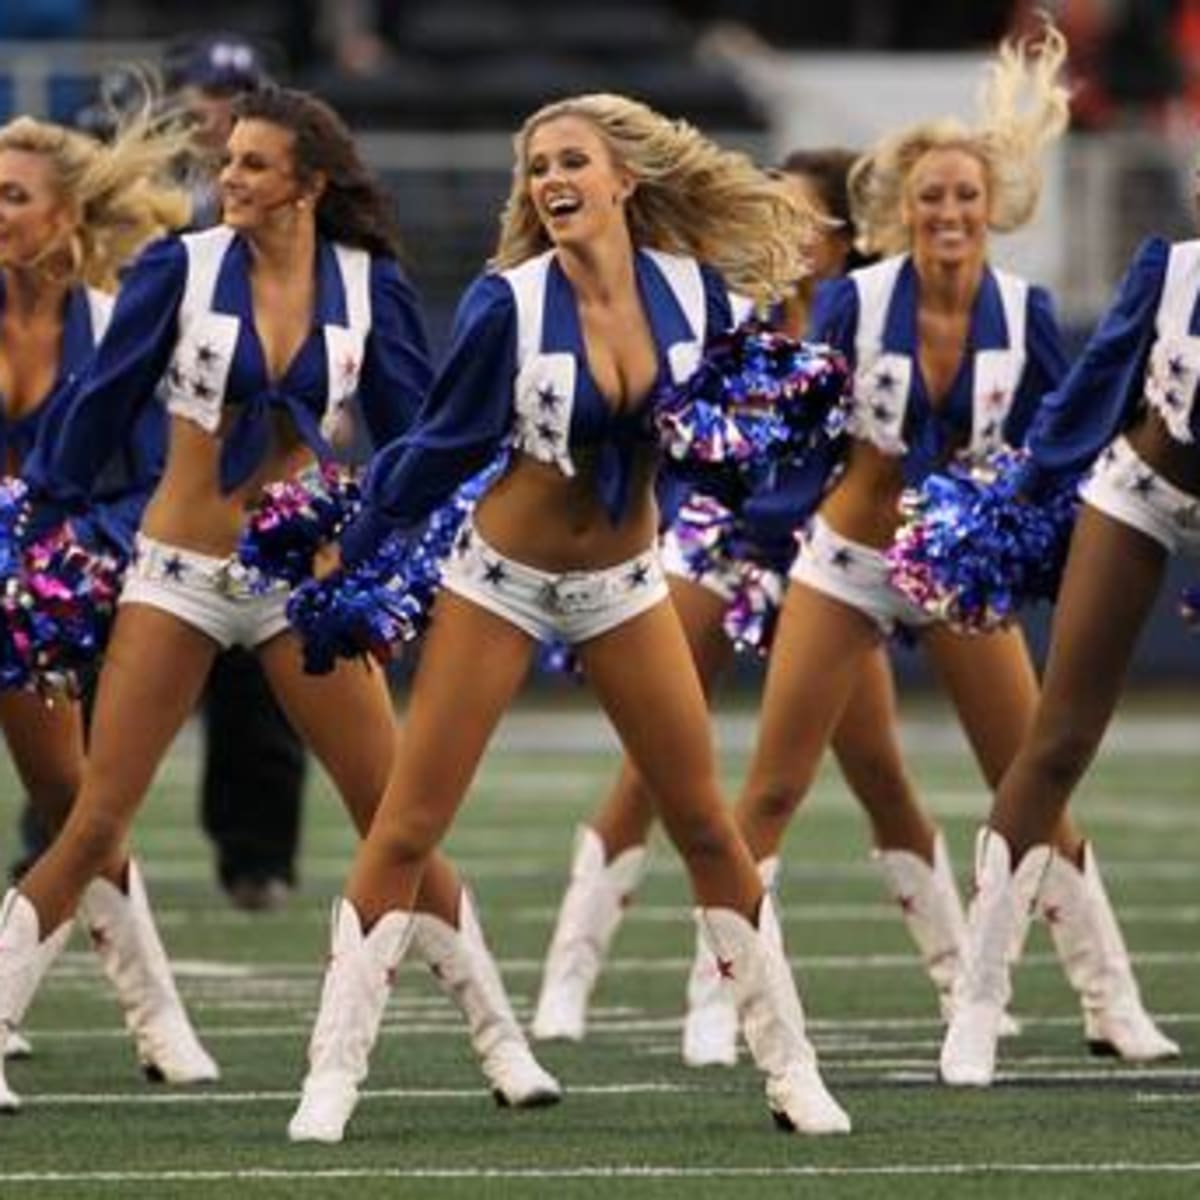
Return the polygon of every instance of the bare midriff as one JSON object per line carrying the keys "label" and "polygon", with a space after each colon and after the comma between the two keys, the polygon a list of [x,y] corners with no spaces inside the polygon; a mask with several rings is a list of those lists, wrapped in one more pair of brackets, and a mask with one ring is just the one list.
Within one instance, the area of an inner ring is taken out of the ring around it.
{"label": "bare midriff", "polygon": [[870,443],[852,439],[846,455],[846,465],[841,478],[821,505],[820,514],[835,532],[855,542],[882,549],[890,545],[900,522],[898,503],[905,486],[901,457],[886,454]]}
{"label": "bare midriff", "polygon": [[141,528],[147,536],[194,552],[223,557],[234,552],[250,506],[267,483],[288,477],[313,460],[312,453],[299,437],[289,416],[271,413],[268,451],[251,476],[227,494],[220,487],[220,458],[223,445],[222,437],[236,417],[237,409],[226,408],[218,434],[209,434],[192,420],[172,415],[165,471],[145,512]]}
{"label": "bare midriff", "polygon": [[482,498],[475,515],[475,523],[483,538],[500,553],[519,562],[552,572],[600,569],[620,563],[644,552],[655,540],[658,518],[653,486],[655,456],[652,447],[637,451],[629,502],[620,520],[614,524],[597,492],[591,460],[586,450],[573,452],[577,474],[568,477],[556,467],[517,453],[508,473]]}

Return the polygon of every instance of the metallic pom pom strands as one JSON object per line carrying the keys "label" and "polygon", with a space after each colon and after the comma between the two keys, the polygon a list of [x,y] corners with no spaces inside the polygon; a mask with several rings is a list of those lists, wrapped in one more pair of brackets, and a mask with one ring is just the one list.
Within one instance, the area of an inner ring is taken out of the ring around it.
{"label": "metallic pom pom strands", "polygon": [[828,347],[796,341],[754,320],[711,342],[698,368],[686,382],[669,389],[654,401],[654,420],[664,454],[684,473],[702,482],[709,475],[763,471],[779,461],[800,461],[820,436],[835,436],[843,428],[849,373],[844,357]]}
{"label": "metallic pom pom strands", "polygon": [[107,640],[120,591],[127,557],[97,530],[62,522],[30,539],[33,511],[25,484],[17,478],[0,479],[0,633],[0,689],[30,690],[49,695],[58,692],[77,693],[81,674],[94,665]]}
{"label": "metallic pom pom strands", "polygon": [[311,577],[313,556],[321,546],[334,539],[361,508],[362,498],[357,472],[337,464],[324,464],[306,469],[292,478],[267,485],[253,511],[238,548],[238,559],[264,581],[284,580],[294,587]]}
{"label": "metallic pom pom strands", "polygon": [[1020,454],[1005,450],[974,466],[954,466],[925,480],[917,490],[906,492],[900,504],[905,520],[887,554],[893,584],[921,608],[959,630],[981,632],[996,628],[1011,620],[1021,607],[1037,600],[1052,600],[1057,592],[1078,504],[1076,482],[1058,487],[1035,504],[1019,495]]}
{"label": "metallic pom pom strands", "polygon": [[[373,557],[351,568],[340,570],[321,580],[307,579],[296,588],[288,604],[288,618],[301,637],[306,671],[319,674],[331,671],[338,657],[355,658],[366,654],[385,662],[425,630],[440,582],[442,560],[450,553],[459,530],[476,502],[507,465],[504,454],[461,486],[448,503],[433,513],[420,536],[414,539],[400,532],[387,539]],[[308,554],[309,576],[314,547]]]}
{"label": "metallic pom pom strands", "polygon": [[725,633],[738,652],[749,652],[764,656],[769,652],[782,596],[778,573],[753,561],[747,555],[737,516],[713,497],[694,493],[678,512],[673,528],[691,577],[697,581],[711,571],[733,572],[732,593],[723,621]]}

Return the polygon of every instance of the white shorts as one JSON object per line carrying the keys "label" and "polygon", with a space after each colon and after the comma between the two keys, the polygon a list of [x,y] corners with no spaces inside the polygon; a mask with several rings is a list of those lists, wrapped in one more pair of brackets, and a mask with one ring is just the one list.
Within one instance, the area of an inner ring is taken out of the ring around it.
{"label": "white shorts", "polygon": [[710,554],[708,562],[703,570],[697,570],[691,565],[674,529],[670,527],[662,537],[660,548],[660,560],[665,574],[697,583],[714,594],[728,604],[734,599],[741,577],[738,563],[733,558],[715,553]]}
{"label": "white shorts", "polygon": [[1095,509],[1139,531],[1160,544],[1172,555],[1181,553],[1200,558],[1200,497],[1193,496],[1167,481],[1139,457],[1125,437],[1120,437],[1103,452],[1080,491],[1081,499]]}
{"label": "white shorts", "polygon": [[934,624],[936,619],[913,603],[890,583],[888,563],[883,553],[875,548],[852,541],[835,532],[820,516],[813,518],[800,535],[800,548],[789,572],[789,579],[835,598],[871,619],[885,635],[891,635],[898,626],[916,628]]}
{"label": "white shorts", "polygon": [[593,571],[549,572],[509,559],[488,545],[471,523],[465,527],[450,555],[442,563],[442,587],[497,614],[541,642],[557,640],[572,646],[596,637],[628,621],[668,598],[667,584],[654,549],[616,566]]}
{"label": "white shorts", "polygon": [[290,592],[284,583],[273,585],[266,592],[250,588],[246,571],[234,558],[219,558],[189,551],[138,534],[119,603],[141,603],[166,611],[205,634],[225,650],[234,644],[252,649],[266,642],[290,626],[285,611]]}

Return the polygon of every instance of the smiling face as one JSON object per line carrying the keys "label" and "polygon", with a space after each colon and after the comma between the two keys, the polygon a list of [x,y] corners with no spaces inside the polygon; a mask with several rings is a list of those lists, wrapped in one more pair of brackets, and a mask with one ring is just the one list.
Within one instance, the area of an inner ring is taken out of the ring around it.
{"label": "smiling face", "polygon": [[243,232],[256,232],[286,213],[292,216],[313,197],[297,176],[293,151],[294,133],[271,122],[255,118],[237,120],[228,139],[224,163],[218,175],[224,222]]}
{"label": "smiling face", "polygon": [[633,177],[627,169],[615,163],[608,146],[595,126],[583,117],[568,115],[552,118],[535,127],[529,137],[526,150],[526,175],[529,199],[548,237],[556,245],[581,244],[604,236],[614,229],[625,229],[624,203],[633,192]]}
{"label": "smiling face", "polygon": [[988,181],[984,166],[978,157],[957,146],[928,150],[914,165],[906,181],[903,200],[903,216],[910,235],[913,255],[917,260],[949,266],[967,264],[982,260],[986,253],[989,207]]}
{"label": "smiling face", "polygon": [[0,149],[0,266],[17,268],[45,261],[52,246],[65,243],[73,227],[71,212],[59,190],[53,166],[47,157],[36,152],[12,149]]}

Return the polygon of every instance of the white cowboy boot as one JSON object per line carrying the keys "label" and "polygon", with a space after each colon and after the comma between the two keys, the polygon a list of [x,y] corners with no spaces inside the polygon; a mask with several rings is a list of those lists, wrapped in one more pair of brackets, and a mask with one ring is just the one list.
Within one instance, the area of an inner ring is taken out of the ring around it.
{"label": "white cowboy boot", "polygon": [[581,1041],[584,1035],[588,1003],[612,939],[620,923],[624,909],[642,879],[646,864],[645,847],[631,847],[606,864],[604,842],[590,827],[578,827],[570,881],[562,901],[543,972],[541,988],[531,1028],[533,1037],[540,1040],[559,1039]]}
{"label": "white cowboy boot", "polygon": [[[685,1065],[697,1068],[736,1065],[738,1052],[738,1017],[729,989],[723,986],[716,962],[698,928],[693,962],[687,985],[687,1004],[682,1033],[682,1057]],[[768,892],[774,889],[779,867],[779,856],[770,856],[756,864],[759,876]]]}
{"label": "white cowboy boot", "polygon": [[139,1061],[148,1078],[174,1084],[209,1083],[219,1079],[218,1065],[203,1048],[187,1016],[151,912],[141,873],[135,860],[130,859],[127,870],[127,894],[102,877],[91,881],[81,898],[76,918],[87,932],[106,976],[111,981],[125,1014],[126,1025],[134,1037]]}
{"label": "white cowboy boot", "polygon": [[941,831],[935,836],[933,866],[916,853],[901,849],[875,850],[873,856],[881,868],[889,892],[899,908],[910,936],[920,952],[927,973],[937,992],[943,1018],[949,1020],[952,992],[966,930],[966,921]]}
{"label": "white cowboy boot", "polygon": [[[902,849],[875,849],[872,856],[879,865],[889,892],[900,910],[908,932],[921,955],[927,973],[937,992],[942,1019],[948,1022],[952,1011],[954,982],[959,966],[961,949],[966,933],[966,919],[941,830],[935,835],[933,864],[929,864],[918,854]],[[1000,1037],[1013,1036],[1020,1032],[1019,1023],[1006,1011],[1001,1018]],[[1016,940],[1018,947],[1023,941],[1023,936]]]}
{"label": "white cowboy boot", "polygon": [[1011,850],[1005,838],[988,827],[978,832],[976,848],[976,889],[968,917],[966,937],[954,989],[951,1018],[940,1054],[940,1075],[943,1082],[952,1086],[989,1086],[994,1078],[996,1047],[1002,1016],[1011,997],[1010,951],[1018,924],[1032,909],[1052,851],[1046,845],[1031,846],[1014,872],[1011,865]]}
{"label": "white cowboy boot", "polygon": [[411,912],[395,910],[385,913],[365,935],[357,911],[349,901],[341,897],[333,904],[331,946],[319,1010],[309,1045],[309,1069],[303,1085],[301,1101],[287,1129],[291,1141],[341,1142],[346,1125],[357,1103],[359,1086],[367,1076],[369,1054],[377,1037],[394,974],[406,950],[415,922]]}
{"label": "white cowboy boot", "polygon": [[443,992],[454,1001],[466,1019],[473,1046],[497,1103],[505,1107],[537,1107],[557,1103],[561,1098],[561,1085],[537,1063],[514,1014],[498,970],[485,942],[470,894],[464,887],[460,893],[458,929],[432,914],[416,913],[412,949],[430,968]]}
{"label": "white cowboy boot", "polygon": [[1114,1056],[1136,1063],[1179,1057],[1180,1047],[1161,1032],[1143,1006],[1129,956],[1097,866],[1091,843],[1085,843],[1083,870],[1058,853],[1053,856],[1040,897],[1040,909],[1047,923],[1061,964],[1082,1005],[1087,1044],[1094,1054]]}
{"label": "white cowboy boot", "polygon": [[[15,889],[9,889],[0,907],[0,1035],[8,1037],[19,1024],[46,971],[70,936],[71,921],[64,921],[45,941],[39,941],[39,921],[36,910],[26,897]],[[0,1113],[15,1113],[21,1106],[21,1099],[9,1087],[5,1078],[3,1057],[0,1057]]]}
{"label": "white cowboy boot", "polygon": [[774,1119],[781,1128],[807,1134],[849,1133],[850,1119],[826,1088],[818,1070],[815,1050],[806,1036],[804,1013],[786,957],[771,895],[764,892],[757,928],[735,910],[722,908],[696,909],[698,927],[716,961],[723,987],[732,991],[742,1033],[756,1064],[766,1077],[766,1094]]}
{"label": "white cowboy boot", "polygon": [[33,1048],[28,1038],[18,1030],[11,1030],[8,1034],[3,1047],[3,1058],[7,1060],[24,1060],[33,1056]]}

